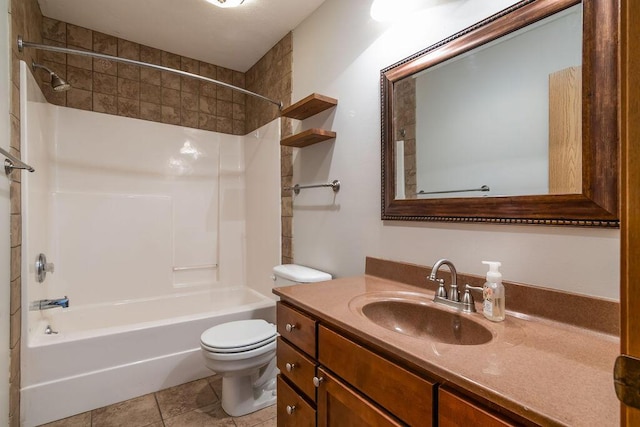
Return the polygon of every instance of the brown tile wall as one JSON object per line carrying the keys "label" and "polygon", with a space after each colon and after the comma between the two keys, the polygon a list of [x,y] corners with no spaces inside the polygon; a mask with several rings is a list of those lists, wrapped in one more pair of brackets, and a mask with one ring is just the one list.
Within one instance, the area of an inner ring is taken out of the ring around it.
{"label": "brown tile wall", "polygon": [[[100,59],[42,51],[40,55],[40,61],[70,83],[73,88],[66,92],[54,92],[48,84],[48,74],[43,70],[36,71],[48,101],[54,104],[75,108],[237,135],[244,135],[246,127],[246,95],[221,86],[157,70]],[[245,74],[240,72],[157,49],[67,23],[44,17],[42,21],[42,37],[45,44],[90,51],[165,66],[211,78],[245,88]]]}
{"label": "brown tile wall", "polygon": [[[21,219],[21,171],[14,171],[11,176],[10,192],[11,208],[10,233],[11,256],[10,265],[10,279],[11,283],[10,298],[10,395],[9,426],[20,426],[20,350],[21,328],[21,247],[22,240]],[[42,21],[42,16],[37,0],[11,0],[9,9],[11,30],[10,42],[11,46],[10,60],[11,66],[11,89],[10,123],[11,153],[20,158],[20,108],[19,104],[20,90],[19,60],[24,60],[28,63],[36,59],[34,50],[28,50],[22,53],[18,51],[16,43],[18,35],[22,35],[25,40],[41,42],[40,30]]]}
{"label": "brown tile wall", "polygon": [[396,86],[394,102],[396,114],[394,120],[395,129],[394,131],[396,140],[404,140],[405,194],[405,198],[417,198],[416,177],[416,106],[415,79],[409,78],[401,81],[394,86]]}
{"label": "brown tile wall", "polygon": [[[29,41],[92,51],[168,66],[245,87],[247,79],[251,78],[251,90],[282,101],[286,105],[291,104],[292,50],[291,33],[286,36],[246,73],[239,72],[170,53],[48,18],[42,16],[37,0],[11,0],[9,12],[11,25],[11,105],[10,112],[11,152],[20,157],[20,115],[19,98],[20,92],[19,61],[43,63],[75,86],[68,92],[58,93],[51,90],[45,72],[38,70],[36,76],[49,102],[70,107],[167,123],[243,136],[279,116],[278,108],[270,104],[220,86],[177,76],[173,74],[102,60],[26,49],[20,53],[15,44],[18,35]],[[19,426],[20,398],[21,264],[21,171],[11,175],[10,197],[11,201],[11,257],[10,346],[11,354],[10,377],[10,426]],[[283,262],[292,262],[292,206],[290,194],[283,194]],[[292,171],[292,153],[290,148],[282,148],[282,165],[283,183],[290,186]],[[290,119],[282,121],[282,137],[292,134]]]}
{"label": "brown tile wall", "polygon": [[[292,35],[290,32],[259,60],[246,74],[246,89],[255,92],[276,100],[281,100],[285,107],[290,105],[292,101]],[[293,204],[291,192],[282,191],[281,198],[282,248],[282,263],[293,263],[293,234],[292,230],[293,218]],[[277,106],[255,98],[247,98],[247,131],[250,132],[278,117],[280,112]],[[292,153],[293,148],[281,146],[281,182],[282,188],[292,185],[293,166]],[[292,134],[292,124],[291,119],[282,117],[281,122],[281,137],[284,138]]]}

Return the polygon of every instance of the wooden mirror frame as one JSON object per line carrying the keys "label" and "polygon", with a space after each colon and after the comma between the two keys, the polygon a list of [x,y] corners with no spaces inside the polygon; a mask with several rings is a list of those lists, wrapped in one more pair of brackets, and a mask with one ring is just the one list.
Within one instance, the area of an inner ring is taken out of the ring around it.
{"label": "wooden mirror frame", "polygon": [[[400,220],[497,223],[619,227],[619,164],[618,95],[618,32],[619,0],[524,0],[484,20],[381,71],[382,157],[382,220]],[[572,194],[426,199],[395,199],[394,111],[393,89],[395,82],[568,8],[582,2],[583,8],[582,97],[582,194]]]}

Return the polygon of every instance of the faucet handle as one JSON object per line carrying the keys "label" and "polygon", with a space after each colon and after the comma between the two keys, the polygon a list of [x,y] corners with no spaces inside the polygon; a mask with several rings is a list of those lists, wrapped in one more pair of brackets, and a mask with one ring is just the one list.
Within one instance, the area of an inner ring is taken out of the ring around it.
{"label": "faucet handle", "polygon": [[436,292],[436,296],[439,297],[447,299],[447,292],[444,285],[444,279],[438,279],[435,275],[431,275],[427,278],[431,281],[435,282],[439,284],[439,286]]}
{"label": "faucet handle", "polygon": [[476,312],[475,306],[475,302],[473,296],[470,291],[473,290],[482,292],[484,288],[480,287],[476,287],[465,284],[465,291],[462,300],[463,305],[464,303],[464,311],[469,312]]}

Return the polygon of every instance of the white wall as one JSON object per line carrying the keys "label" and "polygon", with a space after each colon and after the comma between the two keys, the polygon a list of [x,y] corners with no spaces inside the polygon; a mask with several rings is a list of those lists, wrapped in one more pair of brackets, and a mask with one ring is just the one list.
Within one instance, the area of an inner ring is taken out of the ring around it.
{"label": "white wall", "polygon": [[[9,332],[10,320],[10,199],[9,180],[4,176],[0,176],[0,273],[0,323],[0,425],[9,425],[9,386],[10,336]],[[0,64],[0,115],[0,146],[8,152],[10,144],[9,108],[11,98],[9,89],[11,85],[9,70],[9,60],[2,60]],[[9,43],[9,6],[7,0],[0,0],[0,58],[10,58]],[[4,158],[0,155],[0,162],[4,163]]]}
{"label": "white wall", "polygon": [[462,273],[485,274],[481,260],[502,260],[504,278],[508,280],[619,300],[619,230],[612,230],[535,226],[512,226],[380,221],[380,105],[379,74],[380,70],[516,2],[512,0],[485,2],[477,0],[423,0],[424,10],[412,13],[399,23],[378,23],[370,18],[371,0],[328,0],[293,31],[294,48],[293,99],[297,100],[315,92],[338,98],[339,103],[335,111],[323,113],[302,123],[304,127],[327,127],[337,132],[337,140],[296,150],[294,161],[294,182],[305,183],[341,180],[342,188],[334,199],[329,189],[303,191],[294,201],[294,253],[296,262],[330,272],[339,277],[363,274],[365,255],[427,265],[443,257],[451,259]]}

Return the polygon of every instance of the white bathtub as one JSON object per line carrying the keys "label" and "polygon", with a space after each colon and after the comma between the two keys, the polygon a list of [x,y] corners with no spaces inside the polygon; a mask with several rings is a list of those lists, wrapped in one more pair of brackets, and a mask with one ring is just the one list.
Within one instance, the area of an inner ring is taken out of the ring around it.
{"label": "white bathtub", "polygon": [[[25,427],[37,425],[211,375],[202,362],[199,344],[200,334],[209,327],[228,321],[255,318],[261,318],[275,322],[275,302],[247,287],[231,287],[212,291],[177,294],[170,297],[140,300],[104,305],[89,305],[74,307],[72,298],[70,308],[31,312],[30,328],[27,340],[28,347],[22,356],[29,369],[23,372],[22,405]],[[47,325],[59,334],[44,334]]]}

